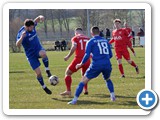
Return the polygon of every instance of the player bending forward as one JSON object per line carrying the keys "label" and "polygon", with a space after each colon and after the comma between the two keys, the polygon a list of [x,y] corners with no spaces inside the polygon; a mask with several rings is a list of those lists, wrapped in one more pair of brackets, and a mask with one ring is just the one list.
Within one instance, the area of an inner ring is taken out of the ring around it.
{"label": "player bending forward", "polygon": [[110,78],[110,76],[112,69],[110,59],[112,56],[112,52],[110,48],[110,46],[105,38],[100,37],[99,34],[100,32],[98,27],[92,27],[91,29],[91,33],[93,37],[87,42],[85,54],[81,63],[76,65],[76,67],[77,69],[84,65],[87,61],[89,58],[91,53],[93,55],[92,58],[92,62],[90,66],[87,70],[84,76],[83,76],[81,81],[78,86],[76,90],[75,95],[72,101],[68,102],[68,104],[76,104],[77,101],[82,91],[84,86],[92,79],[95,78],[101,73],[103,74],[103,77],[110,92],[111,100],[114,101],[115,101],[114,88],[113,84]]}
{"label": "player bending forward", "polygon": [[112,38],[109,42],[111,45],[114,41],[115,45],[114,45],[116,57],[118,64],[121,75],[121,78],[125,78],[125,76],[122,64],[122,57],[123,55],[124,59],[126,59],[126,61],[134,67],[137,73],[138,74],[139,74],[139,70],[137,65],[130,59],[130,55],[128,51],[126,41],[128,41],[128,40],[130,36],[128,36],[128,32],[126,30],[121,28],[121,20],[119,19],[115,19],[114,21],[114,25],[116,29],[114,30],[113,30],[112,34]]}
{"label": "player bending forward", "polygon": [[[75,57],[71,63],[67,68],[65,73],[65,77],[66,91],[65,91],[62,93],[59,94],[62,96],[66,96],[67,94],[70,98],[71,96],[71,86],[72,80],[71,76],[75,71],[76,73],[78,69],[76,69],[76,65],[81,62],[83,57],[85,53],[86,42],[90,39],[87,36],[83,35],[82,28],[76,28],[75,31],[75,35],[72,39],[71,42],[72,40],[72,46],[70,51],[66,57],[63,59],[66,61],[71,57],[74,52],[75,52]],[[81,68],[82,77],[84,75],[86,71],[90,64],[90,60],[88,59],[85,64],[82,65],[79,69]],[[88,94],[87,85],[87,83],[84,87],[84,94],[86,95]]]}
{"label": "player bending forward", "polygon": [[46,70],[47,76],[50,77],[51,75],[49,68],[49,63],[48,58],[46,54],[45,50],[42,46],[37,35],[36,30],[35,28],[40,21],[44,21],[44,17],[41,15],[39,16],[33,20],[31,19],[26,19],[24,22],[24,26],[22,26],[18,32],[17,36],[17,40],[16,44],[19,48],[20,47],[22,43],[22,45],[24,48],[25,53],[28,61],[33,70],[35,71],[37,79],[41,85],[44,91],[48,94],[52,94],[52,92],[48,89],[44,83],[40,68],[40,63],[39,58],[42,58],[42,60]]}

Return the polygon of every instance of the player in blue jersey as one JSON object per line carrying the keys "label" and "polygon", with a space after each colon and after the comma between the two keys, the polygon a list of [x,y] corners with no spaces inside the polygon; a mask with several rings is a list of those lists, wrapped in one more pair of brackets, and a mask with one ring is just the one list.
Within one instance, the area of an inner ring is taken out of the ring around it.
{"label": "player in blue jersey", "polygon": [[112,52],[110,48],[110,46],[108,42],[105,38],[100,37],[99,34],[100,32],[98,27],[92,27],[91,29],[91,33],[93,37],[87,42],[85,54],[81,63],[77,64],[76,67],[77,69],[81,67],[84,63],[85,64],[90,57],[90,54],[92,54],[92,62],[86,72],[78,86],[76,90],[74,98],[73,97],[72,101],[68,102],[68,104],[76,104],[77,101],[79,96],[81,93],[85,84],[89,82],[91,79],[96,78],[101,72],[103,75],[103,77],[110,92],[111,100],[114,101],[115,101],[114,87],[112,82],[110,78],[110,76],[112,69],[110,59],[112,56]]}
{"label": "player in blue jersey", "polygon": [[44,83],[40,68],[40,63],[39,58],[42,58],[43,63],[45,67],[46,72],[48,77],[52,76],[51,75],[49,68],[49,61],[45,50],[42,46],[37,35],[35,27],[38,25],[36,24],[42,21],[43,22],[44,20],[44,16],[41,15],[39,16],[33,20],[31,19],[26,19],[24,22],[24,26],[22,26],[18,32],[17,37],[16,46],[20,47],[22,43],[22,45],[23,47],[28,61],[33,70],[35,71],[37,79],[45,92],[48,94],[52,94],[52,92],[48,89]]}

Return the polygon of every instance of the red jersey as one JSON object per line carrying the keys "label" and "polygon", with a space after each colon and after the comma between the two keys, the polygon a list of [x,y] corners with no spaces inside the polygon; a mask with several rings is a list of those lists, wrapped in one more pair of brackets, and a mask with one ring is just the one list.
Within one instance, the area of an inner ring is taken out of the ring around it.
{"label": "red jersey", "polygon": [[115,45],[115,50],[117,51],[126,50],[127,48],[126,40],[127,42],[129,38],[128,34],[129,35],[127,31],[125,29],[121,28],[121,29],[116,30],[118,29],[116,29],[112,31],[112,38],[109,42],[111,45],[114,41]]}
{"label": "red jersey", "polygon": [[133,39],[132,34],[132,30],[129,28],[122,28],[128,32],[128,35],[129,41],[132,37]]}
{"label": "red jersey", "polygon": [[75,53],[75,57],[78,58],[83,58],[84,54],[85,54],[85,50],[86,44],[87,42],[90,38],[84,35],[80,34],[75,36],[74,36],[71,41],[72,41],[72,44],[76,44],[77,46]]}

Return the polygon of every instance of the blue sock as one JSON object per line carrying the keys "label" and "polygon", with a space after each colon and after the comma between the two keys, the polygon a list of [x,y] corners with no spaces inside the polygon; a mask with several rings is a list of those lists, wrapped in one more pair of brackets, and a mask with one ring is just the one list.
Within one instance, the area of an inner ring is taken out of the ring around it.
{"label": "blue sock", "polygon": [[37,77],[37,79],[43,88],[44,84],[43,77]]}
{"label": "blue sock", "polygon": [[48,57],[46,57],[42,59],[43,63],[46,68],[48,68],[49,64],[49,62]]}
{"label": "blue sock", "polygon": [[109,80],[106,80],[106,84],[110,92],[110,93],[114,92],[114,87],[112,82],[109,78]]}
{"label": "blue sock", "polygon": [[82,82],[80,82],[76,90],[75,95],[76,97],[80,97],[79,96],[82,92],[83,88],[85,84]]}

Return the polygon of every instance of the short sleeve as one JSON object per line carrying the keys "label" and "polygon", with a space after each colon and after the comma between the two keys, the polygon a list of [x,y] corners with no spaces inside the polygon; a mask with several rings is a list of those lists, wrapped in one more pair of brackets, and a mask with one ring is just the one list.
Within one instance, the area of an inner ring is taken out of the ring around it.
{"label": "short sleeve", "polygon": [[72,45],[77,45],[77,42],[75,37],[74,37],[71,39]]}

